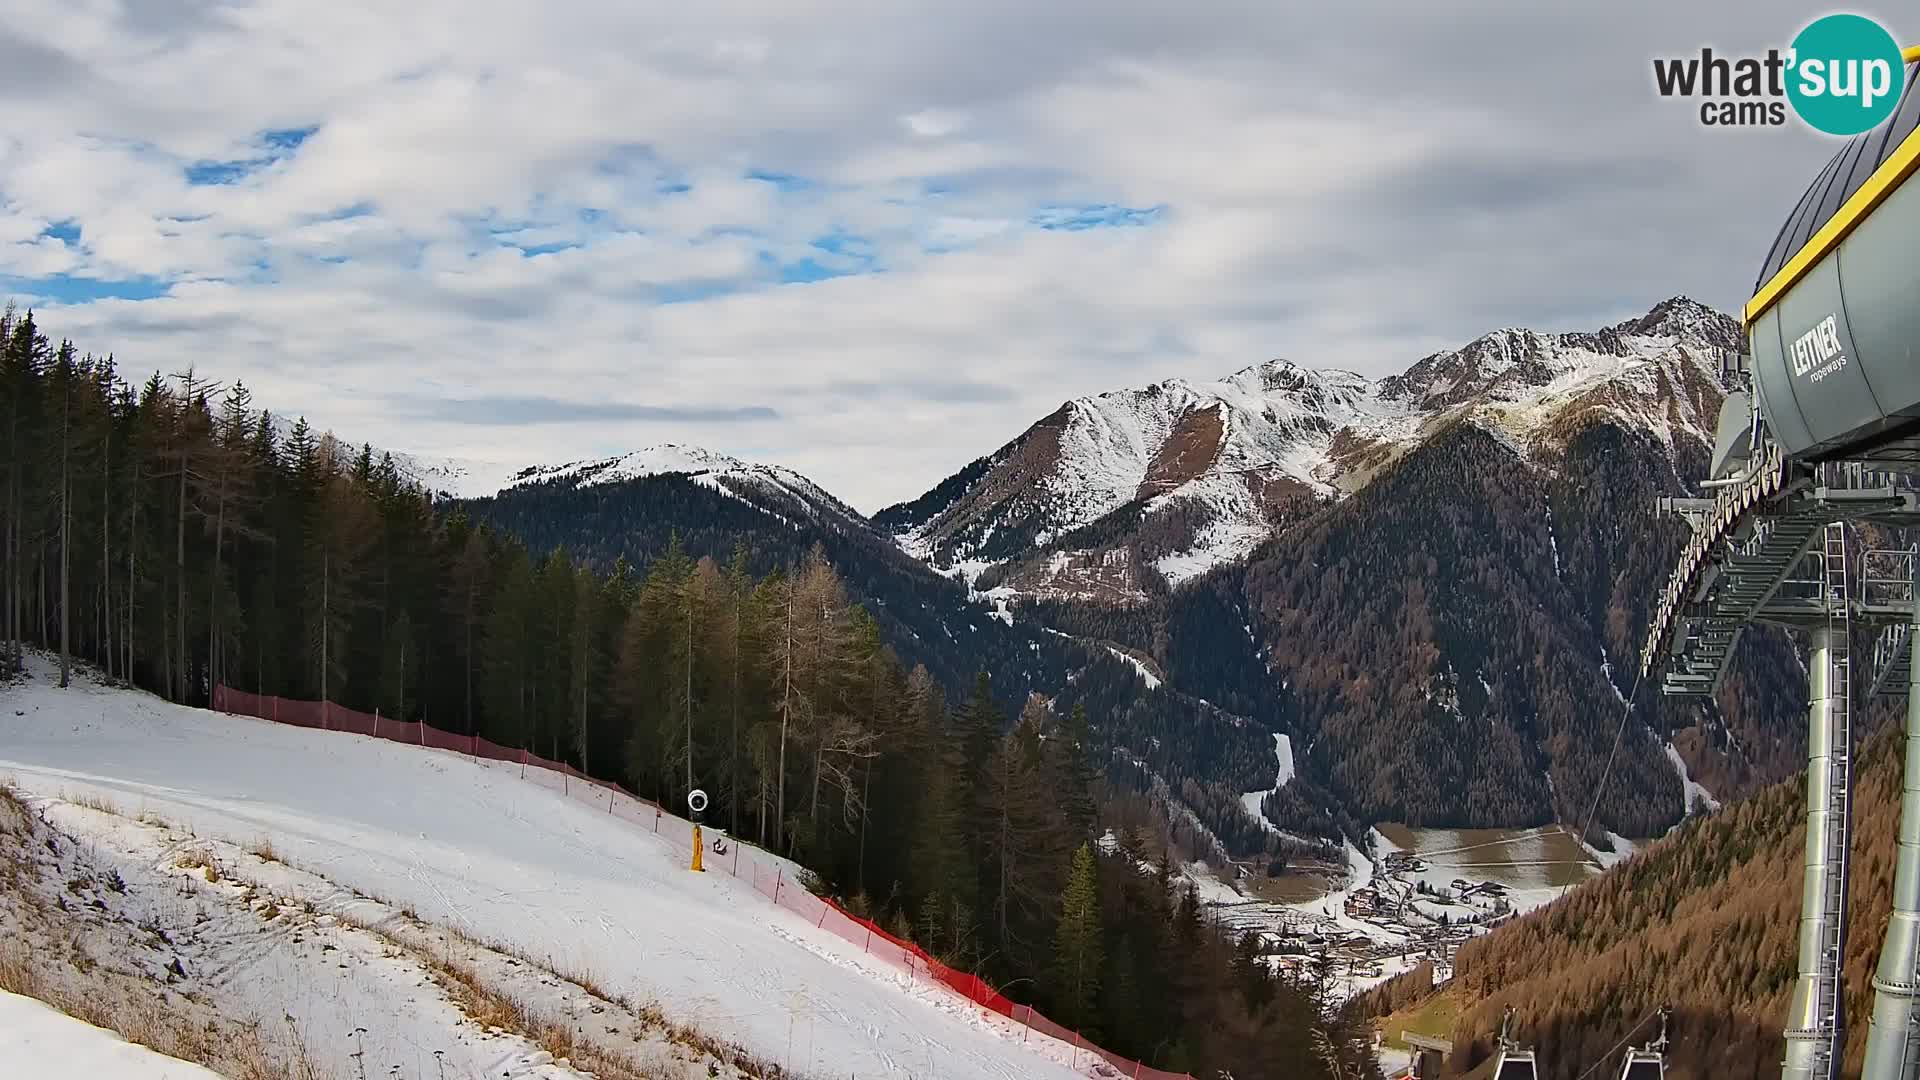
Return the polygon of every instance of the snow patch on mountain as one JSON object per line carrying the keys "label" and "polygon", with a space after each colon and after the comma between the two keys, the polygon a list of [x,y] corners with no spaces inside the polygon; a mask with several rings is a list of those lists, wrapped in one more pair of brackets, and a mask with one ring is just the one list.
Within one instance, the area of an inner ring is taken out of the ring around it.
{"label": "snow patch on mountain", "polygon": [[1136,669],[1147,690],[1151,691],[1159,688],[1163,682],[1156,676],[1144,662],[1120,649],[1111,646],[1107,646],[1108,651],[1118,659],[1129,664]]}
{"label": "snow patch on mountain", "polygon": [[1707,788],[1693,779],[1684,760],[1673,743],[1667,742],[1664,748],[1666,754],[1679,776],[1683,787],[1683,801],[1687,812],[1692,814],[1697,806],[1704,812],[1717,812],[1721,807],[1720,802],[1714,798]]}
{"label": "snow patch on mountain", "polygon": [[784,467],[746,462],[730,455],[697,446],[664,443],[617,455],[553,464],[513,466],[469,459],[394,453],[395,466],[402,476],[441,496],[461,499],[490,497],[536,484],[555,483],[585,488],[618,484],[651,477],[682,476],[723,495],[746,502],[792,526],[796,516],[829,517],[865,522],[861,515],[803,475]]}
{"label": "snow patch on mountain", "polygon": [[1262,803],[1266,797],[1281,790],[1295,776],[1295,764],[1289,735],[1275,733],[1273,737],[1278,768],[1275,781],[1271,788],[1242,794],[1241,801],[1249,816],[1270,832],[1279,833],[1279,829],[1268,820],[1262,809]]}
{"label": "snow patch on mountain", "polygon": [[616,484],[654,476],[685,475],[719,491],[734,494],[729,481],[754,483],[787,493],[806,502],[833,506],[851,514],[840,502],[803,476],[783,467],[749,463],[725,454],[698,447],[670,443],[648,447],[615,456],[548,466],[531,466],[514,475],[507,488],[547,482],[561,482],[586,487]]}
{"label": "snow patch on mountain", "polygon": [[1242,561],[1272,534],[1264,524],[1252,524],[1239,521],[1225,520],[1217,522],[1205,531],[1194,546],[1184,551],[1161,557],[1154,562],[1155,568],[1171,586],[1202,576],[1216,567]]}

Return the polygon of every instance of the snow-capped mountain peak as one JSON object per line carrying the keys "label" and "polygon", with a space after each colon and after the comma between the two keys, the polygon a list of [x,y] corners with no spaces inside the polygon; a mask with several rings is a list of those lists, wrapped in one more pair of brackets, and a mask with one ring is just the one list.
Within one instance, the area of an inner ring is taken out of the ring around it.
{"label": "snow-capped mountain peak", "polygon": [[693,476],[750,472],[758,468],[732,456],[695,446],[665,443],[608,457],[587,459],[555,465],[534,465],[523,469],[511,477],[505,487],[553,481],[569,482],[582,487],[621,482],[652,476],[677,474]]}
{"label": "snow-capped mountain peak", "polygon": [[1274,516],[1302,503],[1342,498],[1450,421],[1463,419],[1489,429],[1528,455],[1593,416],[1647,431],[1670,445],[1677,436],[1706,440],[1719,400],[1717,352],[1737,346],[1740,331],[1733,320],[1686,297],[1674,297],[1641,316],[1593,332],[1551,333],[1524,328],[1497,329],[1459,348],[1426,355],[1402,373],[1374,382],[1354,372],[1271,359],[1207,383],[1175,379],[1073,399],[1008,445],[915,503],[881,512],[879,519],[898,529],[908,549],[940,566],[980,569],[1051,549],[1041,572],[1013,578],[1007,589],[1044,592],[1063,575],[1098,578],[1097,594],[1138,595],[1142,569],[1128,560],[1150,556],[1158,573],[1173,582],[1242,556],[1272,533]]}
{"label": "snow-capped mountain peak", "polygon": [[552,465],[529,466],[514,474],[500,490],[501,495],[534,485],[558,485],[583,488],[625,483],[656,477],[680,476],[702,486],[743,501],[791,522],[799,517],[828,517],[856,521],[865,520],[855,511],[798,472],[785,467],[747,462],[730,455],[697,446],[665,443],[612,456]]}

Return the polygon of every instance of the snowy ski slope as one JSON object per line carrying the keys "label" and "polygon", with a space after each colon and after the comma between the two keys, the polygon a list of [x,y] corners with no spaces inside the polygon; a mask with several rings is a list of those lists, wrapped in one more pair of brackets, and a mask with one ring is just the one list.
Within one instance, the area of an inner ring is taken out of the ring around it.
{"label": "snowy ski slope", "polygon": [[200,835],[245,844],[267,835],[285,862],[448,926],[593,978],[612,992],[658,1002],[669,1018],[731,1042],[807,1077],[1056,1078],[1095,1075],[1084,1052],[1071,1068],[1072,1050],[977,1008],[944,988],[915,981],[755,893],[748,881],[717,873],[693,875],[666,841],[584,804],[521,779],[517,768],[347,734],[306,730],[175,706],[148,695],[80,682],[64,693],[40,677],[0,689],[0,777],[33,794],[102,794],[130,814],[150,810]]}
{"label": "snowy ski slope", "polygon": [[118,1035],[75,1019],[35,999],[0,991],[0,1064],[23,1071],[5,1075],[86,1077],[90,1080],[218,1080],[218,1073],[175,1059],[122,1040]]}

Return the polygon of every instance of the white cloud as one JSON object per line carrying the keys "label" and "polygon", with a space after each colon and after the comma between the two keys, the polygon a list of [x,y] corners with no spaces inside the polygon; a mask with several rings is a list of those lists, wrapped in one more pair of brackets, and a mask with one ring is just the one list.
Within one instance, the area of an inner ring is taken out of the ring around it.
{"label": "white cloud", "polygon": [[956,111],[937,109],[923,109],[902,117],[902,123],[915,135],[927,138],[938,138],[955,133],[966,126],[965,114]]}
{"label": "white cloud", "polygon": [[[1172,376],[1207,377],[1276,355],[1381,373],[1497,324],[1597,325],[1680,290],[1732,307],[1783,215],[1830,145],[1792,130],[1711,134],[1650,90],[1650,57],[1775,44],[1804,20],[1784,1],[1745,10],[1741,25],[1643,0],[1580,13],[1485,0],[1440,9],[1358,0],[1305,21],[1227,0],[1164,15],[1103,5],[910,5],[882,18],[857,3],[715,3],[664,14],[651,6],[429,0],[405,5],[289,0],[18,0],[0,40],[0,272],[23,283],[57,274],[176,281],[169,297],[60,306],[45,322],[138,371],[197,364],[215,377],[247,377],[261,403],[394,448],[515,462],[574,458],[672,438],[798,467],[861,507],[912,496],[1075,395]],[[687,411],[764,405],[778,419],[503,424],[419,409],[422,396],[466,401],[534,398]],[[1048,231],[1029,224],[1045,207],[1103,205],[1164,208],[1149,226]],[[298,151],[215,187],[188,184],[194,162],[262,162],[262,132],[311,127]],[[780,266],[823,272],[878,271],[781,286]],[[43,235],[63,221],[80,226],[78,245]]]}

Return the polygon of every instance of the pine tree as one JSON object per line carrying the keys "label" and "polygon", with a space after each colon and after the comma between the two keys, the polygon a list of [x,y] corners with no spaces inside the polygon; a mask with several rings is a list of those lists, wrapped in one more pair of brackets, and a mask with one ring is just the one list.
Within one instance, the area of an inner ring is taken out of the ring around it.
{"label": "pine tree", "polygon": [[409,613],[403,608],[398,613],[390,630],[385,636],[388,643],[382,670],[379,710],[385,715],[399,721],[407,720],[408,697],[408,680],[411,673],[410,662],[417,663],[417,653],[409,654],[413,647],[414,630]]}
{"label": "pine tree", "polygon": [[1068,834],[1076,840],[1091,840],[1097,818],[1095,788],[1097,778],[1092,756],[1094,752],[1086,704],[1082,702],[1075,704],[1066,722],[1046,744],[1046,767],[1050,786],[1058,793],[1061,816]]}
{"label": "pine tree", "polygon": [[[1041,763],[1042,730],[1048,706],[1036,695],[1015,732],[1000,740],[989,761],[986,787],[988,814],[984,835],[985,864],[993,886],[988,894],[997,954],[1016,959],[1036,955],[1044,944],[1048,909],[1055,906],[1076,841],[1082,838],[1065,830],[1056,806],[1063,793],[1050,787]],[[1022,969],[1018,974],[1039,974]]]}
{"label": "pine tree", "polygon": [[238,381],[226,393],[215,429],[211,432],[197,468],[190,473],[196,510],[208,519],[213,538],[213,553],[209,587],[207,657],[209,686],[216,685],[224,679],[223,647],[238,640],[237,627],[228,625],[238,608],[237,598],[222,569],[228,534],[251,540],[262,534],[250,523],[258,501],[254,489],[255,462],[251,440],[251,393]]}
{"label": "pine tree", "polygon": [[55,356],[52,371],[53,392],[59,403],[59,545],[60,553],[59,576],[59,686],[65,690],[70,683],[72,613],[71,609],[70,568],[72,541],[72,472],[75,383],[78,377],[72,342],[63,342]]}
{"label": "pine tree", "polygon": [[600,668],[598,632],[601,616],[602,593],[600,584],[585,566],[577,567],[573,577],[571,653],[573,669],[570,674],[574,703],[571,746],[583,772],[590,772],[589,731],[594,686]]}
{"label": "pine tree", "polygon": [[347,475],[326,476],[308,527],[308,611],[312,619],[308,654],[323,703],[346,698],[362,689],[346,685],[351,630],[356,609],[363,603],[362,589],[367,554],[373,544],[376,527],[372,507]]}
{"label": "pine tree", "polygon": [[490,586],[490,561],[486,537],[482,530],[472,527],[463,515],[456,514],[446,529],[453,554],[449,571],[446,604],[457,625],[455,647],[462,669],[461,700],[465,729],[469,735],[478,733],[474,680],[479,658],[479,630],[485,614],[483,603]]}
{"label": "pine tree", "polygon": [[1086,1029],[1095,1019],[1103,959],[1101,933],[1102,929],[1095,861],[1091,845],[1083,843],[1075,852],[1056,927],[1050,996],[1059,1011],[1060,1021],[1078,1029]]}

